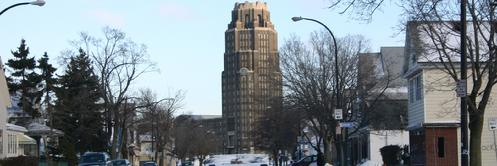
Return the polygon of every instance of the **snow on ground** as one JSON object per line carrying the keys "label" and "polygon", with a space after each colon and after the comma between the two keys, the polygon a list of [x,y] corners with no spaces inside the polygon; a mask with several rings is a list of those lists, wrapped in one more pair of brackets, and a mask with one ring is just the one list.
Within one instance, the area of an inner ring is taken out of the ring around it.
{"label": "snow on ground", "polygon": [[384,164],[376,162],[375,162],[368,160],[364,162],[357,166],[381,166]]}
{"label": "snow on ground", "polygon": [[[262,164],[269,164],[269,158],[267,155],[263,154],[230,154],[228,155],[214,155],[209,158],[205,160],[206,166],[213,164],[216,166],[259,166]],[[238,161],[237,164],[231,164],[236,161]]]}

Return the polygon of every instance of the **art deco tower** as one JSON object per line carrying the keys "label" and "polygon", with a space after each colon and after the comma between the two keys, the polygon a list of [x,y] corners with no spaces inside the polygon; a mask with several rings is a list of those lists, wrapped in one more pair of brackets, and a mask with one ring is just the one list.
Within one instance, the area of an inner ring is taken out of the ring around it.
{"label": "art deco tower", "polygon": [[225,33],[224,71],[222,73],[222,112],[225,132],[224,143],[226,153],[242,153],[253,152],[257,150],[254,132],[258,120],[263,117],[265,111],[270,111],[274,101],[280,99],[282,95],[281,84],[281,75],[279,65],[279,58],[277,40],[277,34],[270,20],[270,14],[265,2],[246,3],[236,3],[232,12],[232,18]]}

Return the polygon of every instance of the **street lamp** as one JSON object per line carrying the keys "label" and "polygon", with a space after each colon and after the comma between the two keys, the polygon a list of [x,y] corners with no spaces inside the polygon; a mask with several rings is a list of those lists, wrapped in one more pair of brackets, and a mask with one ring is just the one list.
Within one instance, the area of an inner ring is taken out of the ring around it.
{"label": "street lamp", "polygon": [[32,5],[43,6],[46,2],[43,0],[35,0],[37,1],[28,2],[18,3],[10,6],[1,11],[0,14],[1,15],[8,10],[17,6],[26,5]]}
{"label": "street lamp", "polygon": [[314,19],[302,17],[292,17],[291,19],[295,22],[303,20],[306,20],[315,22],[323,26],[328,31],[331,36],[333,40],[335,52],[334,51],[335,63],[335,86],[336,84],[335,88],[336,92],[335,93],[336,101],[336,105],[337,109],[341,107],[341,105],[339,95],[339,81],[338,70],[339,72],[338,65],[338,50],[336,42],[336,40],[333,33],[332,32],[326,25],[319,21]]}
{"label": "street lamp", "polygon": [[[315,22],[321,25],[328,31],[331,36],[333,40],[335,52],[334,51],[335,65],[335,88],[336,106],[335,110],[341,108],[341,104],[339,94],[339,78],[338,73],[339,75],[338,60],[338,49],[337,45],[336,40],[333,33],[332,32],[326,25],[319,21],[314,19],[302,17],[300,16],[298,17],[292,17],[291,19],[295,22],[303,20],[306,20]],[[344,156],[343,151],[344,149],[343,144],[341,148],[341,157],[340,162],[343,163],[344,161]],[[341,143],[342,145],[343,143],[343,141],[340,141]],[[340,140],[342,140],[342,137],[340,137]]]}

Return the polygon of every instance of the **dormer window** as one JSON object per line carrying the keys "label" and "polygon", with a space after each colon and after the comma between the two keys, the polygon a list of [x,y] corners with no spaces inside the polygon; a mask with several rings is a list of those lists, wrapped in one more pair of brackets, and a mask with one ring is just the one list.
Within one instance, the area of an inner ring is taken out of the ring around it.
{"label": "dormer window", "polygon": [[416,62],[416,56],[413,54],[412,53],[410,57],[411,61],[411,64],[415,64]]}

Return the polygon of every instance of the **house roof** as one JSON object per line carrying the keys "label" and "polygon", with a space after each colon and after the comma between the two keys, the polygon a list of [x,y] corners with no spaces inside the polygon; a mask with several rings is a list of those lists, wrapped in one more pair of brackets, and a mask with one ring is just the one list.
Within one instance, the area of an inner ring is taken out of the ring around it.
{"label": "house roof", "polygon": [[24,133],[28,131],[25,127],[19,126],[14,124],[8,123],[6,124],[7,130],[13,131],[20,132]]}
{"label": "house roof", "polygon": [[[406,52],[404,72],[408,73],[415,68],[423,68],[427,66],[431,66],[445,62],[460,63],[460,21],[411,21],[407,23],[406,36]],[[472,41],[468,43],[468,48],[475,47],[477,43],[479,47],[480,55],[478,59],[480,61],[484,61],[488,58],[489,48],[486,41],[488,40],[490,29],[490,23],[486,22],[481,22],[476,26],[480,28],[480,30],[475,30],[472,22],[467,22],[467,32],[468,40]],[[477,36],[478,42],[474,41]],[[470,58],[468,55],[468,62]],[[475,61],[476,57],[472,59]]]}
{"label": "house roof", "polygon": [[[404,124],[402,117],[405,117],[407,110],[407,81],[402,77],[404,62],[404,47],[381,47],[380,52],[374,53],[359,54],[359,83],[361,84],[361,88],[368,93],[365,100],[372,105],[368,109],[370,121],[369,120],[368,128],[377,129],[402,129]],[[382,96],[378,96],[381,92]]]}
{"label": "house roof", "polygon": [[[375,87],[371,88],[366,88],[372,93],[379,93],[384,91],[384,95],[390,98],[394,98],[407,99],[407,84],[406,80],[401,77],[403,73],[404,53],[404,47],[381,47],[380,52],[376,53],[365,53],[359,54],[359,74],[361,85],[366,86],[370,85]],[[387,89],[384,89],[387,82],[388,84]]]}

